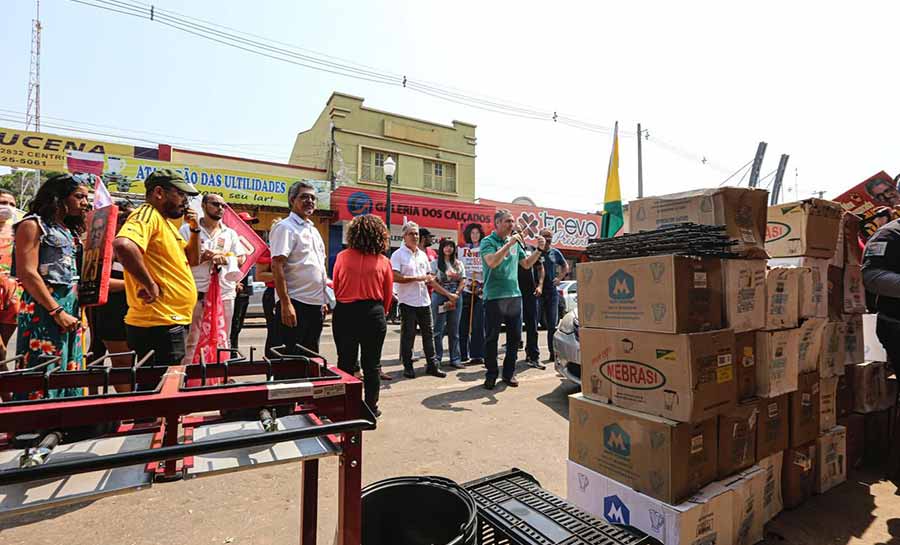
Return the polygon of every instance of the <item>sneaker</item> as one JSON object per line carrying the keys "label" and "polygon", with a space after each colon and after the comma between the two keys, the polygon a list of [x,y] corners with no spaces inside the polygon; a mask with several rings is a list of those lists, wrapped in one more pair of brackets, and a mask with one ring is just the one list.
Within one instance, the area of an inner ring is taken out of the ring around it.
{"label": "sneaker", "polygon": [[448,375],[435,366],[431,366],[426,368],[426,374],[440,378],[444,378]]}
{"label": "sneaker", "polygon": [[404,369],[403,373],[402,374],[405,378],[409,379],[413,379],[417,377],[416,376],[415,371],[411,368],[407,369]]}
{"label": "sneaker", "polygon": [[465,369],[466,365],[461,362],[452,362],[448,365],[453,368],[456,369]]}
{"label": "sneaker", "polygon": [[514,388],[519,386],[519,382],[513,377],[514,378],[507,379],[503,379],[503,382],[507,384],[509,387],[513,387]]}
{"label": "sneaker", "polygon": [[493,390],[495,387],[496,383],[496,379],[492,378],[487,378],[484,383],[483,387],[488,390]]}

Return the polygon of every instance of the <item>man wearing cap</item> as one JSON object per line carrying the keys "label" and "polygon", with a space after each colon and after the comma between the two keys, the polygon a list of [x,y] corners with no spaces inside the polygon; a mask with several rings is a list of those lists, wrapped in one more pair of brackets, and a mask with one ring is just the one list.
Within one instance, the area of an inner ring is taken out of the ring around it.
{"label": "man wearing cap", "polygon": [[[199,222],[200,264],[191,268],[198,294],[198,299],[193,310],[191,325],[186,340],[186,353],[182,364],[186,365],[192,362],[199,339],[204,311],[204,298],[209,289],[212,272],[215,268],[220,268],[219,281],[224,321],[230,332],[234,312],[236,293],[236,282],[226,279],[223,268],[227,264],[229,256],[234,256],[240,266],[245,259],[245,251],[237,233],[222,222],[226,205],[223,196],[213,193],[207,193],[202,198],[201,204],[203,215]],[[180,232],[185,241],[190,238],[192,228],[186,224],[181,227]]]}
{"label": "man wearing cap", "polygon": [[[237,292],[234,305],[234,314],[230,325],[231,329],[230,338],[231,344],[231,348],[235,349],[239,348],[239,334],[243,326],[250,298],[253,293],[253,287],[250,274],[246,274],[240,283],[236,285]],[[259,219],[252,216],[246,212],[239,212],[237,215],[242,221],[249,225],[253,225],[259,222]]]}
{"label": "man wearing cap", "polygon": [[291,211],[290,215],[274,227],[270,233],[270,248],[276,296],[275,320],[278,327],[278,338],[275,345],[285,345],[288,353],[299,353],[298,345],[317,353],[327,305],[326,287],[327,279],[325,244],[311,219],[315,211],[317,199],[315,188],[310,182],[298,181],[291,186],[288,193],[288,200]]}
{"label": "man wearing cap", "polygon": [[[188,196],[199,195],[198,191],[177,172],[169,169],[159,169],[145,179],[146,202],[132,213],[120,230],[114,242],[116,256],[123,266],[127,301],[129,309],[125,319],[128,346],[142,358],[152,350],[155,354],[151,363],[158,365],[179,364],[185,355],[184,327],[190,324],[192,312],[197,300],[197,292],[190,267],[200,264],[200,231],[196,213],[188,208]],[[187,221],[190,235],[187,241],[180,235],[175,221],[183,217]]]}
{"label": "man wearing cap", "polygon": [[426,228],[419,228],[419,248],[424,251],[429,262],[437,261],[438,257],[438,253],[431,247],[434,245],[434,235]]}

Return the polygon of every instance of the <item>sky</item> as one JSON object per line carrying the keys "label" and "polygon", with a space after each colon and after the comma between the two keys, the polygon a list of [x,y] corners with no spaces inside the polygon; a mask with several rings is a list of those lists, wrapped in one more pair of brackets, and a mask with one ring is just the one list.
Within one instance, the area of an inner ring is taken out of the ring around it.
{"label": "sky", "polygon": [[[642,2],[360,1],[326,2],[207,0],[159,0],[155,6],[387,72],[566,115],[607,128],[620,123],[620,173],[623,201],[637,197],[636,122],[650,133],[643,143],[644,195],[657,195],[717,186],[753,158],[759,140],[769,143],[761,175],[774,171],[782,153],[790,154],[782,201],[806,198],[819,191],[831,198],[880,170],[899,173],[896,130],[900,111],[893,106],[900,74],[890,68],[896,59],[895,25],[900,5],[891,2],[819,3],[777,2]],[[363,97],[369,107],[446,124],[456,119],[477,124],[476,195],[501,201],[527,195],[540,205],[584,212],[601,209],[612,137],[609,132],[585,131],[550,121],[517,118],[445,101],[405,89],[304,68],[241,51],[149,21],[65,0],[42,0],[41,100],[44,132],[74,134],[64,128],[93,123],[109,142],[128,136],[200,150],[287,162],[297,133],[311,127],[333,90]],[[0,0],[0,46],[5,53],[0,88],[0,126],[22,128],[25,110],[34,1]]]}

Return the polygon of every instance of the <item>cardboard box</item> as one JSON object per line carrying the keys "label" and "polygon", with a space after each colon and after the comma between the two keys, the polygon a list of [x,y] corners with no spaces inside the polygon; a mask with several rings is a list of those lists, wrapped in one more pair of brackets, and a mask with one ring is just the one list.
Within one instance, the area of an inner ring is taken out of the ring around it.
{"label": "cardboard box", "polygon": [[732,409],[718,416],[718,477],[723,479],[753,465],[756,461],[756,444],[758,431],[759,409],[759,399],[754,399],[740,403]]}
{"label": "cardboard box", "polygon": [[579,464],[611,478],[644,494],[669,503],[679,503],[716,478],[717,450],[717,424],[714,418],[691,424],[678,422],[590,400],[579,394],[570,396],[570,417],[569,458]]}
{"label": "cardboard box", "polygon": [[733,492],[718,482],[709,485],[683,503],[672,505],[636,491],[612,479],[570,460],[567,465],[567,501],[599,519],[615,524],[632,526],[667,545],[723,545],[733,543]]}
{"label": "cardboard box", "polygon": [[756,363],[757,387],[757,394],[761,397],[773,397],[796,390],[799,364],[798,357],[798,334],[796,330],[772,331],[757,332],[757,359]]}
{"label": "cardboard box", "polygon": [[821,494],[846,481],[847,474],[846,441],[847,435],[844,426],[836,426],[819,436],[817,443],[817,475],[815,492]]}
{"label": "cardboard box", "polygon": [[790,447],[797,447],[810,441],[814,441],[819,435],[820,388],[818,372],[808,372],[800,375],[798,381],[798,390],[789,394],[790,410]]}
{"label": "cardboard box", "polygon": [[864,314],[862,317],[863,325],[864,361],[880,361],[884,362],[888,361],[887,355],[886,351],[877,336],[877,314]]}
{"label": "cardboard box", "polygon": [[653,230],[680,223],[689,222],[707,225],[723,225],[731,240],[738,241],[732,250],[748,258],[766,258],[765,244],[767,213],[767,191],[758,189],[726,187],[701,190],[633,200],[629,204],[629,232],[635,232]]}
{"label": "cardboard box", "polygon": [[860,467],[863,461],[863,457],[865,446],[865,416],[857,413],[853,413],[838,420],[838,425],[842,426],[846,428],[846,464],[848,469]]}
{"label": "cardboard box", "polygon": [[728,259],[722,261],[724,277],[724,298],[726,327],[732,329],[738,333],[766,328],[766,260],[750,260]]}
{"label": "cardboard box", "polygon": [[845,317],[845,330],[844,343],[845,351],[844,364],[855,364],[865,362],[865,349],[863,319],[863,315],[849,315]]}
{"label": "cardboard box", "polygon": [[798,342],[798,368],[800,373],[819,370],[819,362],[827,320],[820,318],[811,318],[804,321],[797,330]]}
{"label": "cardboard box", "polygon": [[846,212],[842,214],[841,221],[838,230],[838,237],[834,255],[828,260],[830,265],[842,268],[845,262],[845,256],[846,244],[845,237],[847,217]]}
{"label": "cardboard box", "polygon": [[737,545],[753,545],[761,541],[764,537],[765,509],[764,499],[767,474],[763,469],[757,466],[753,466],[748,470],[722,482],[732,493],[732,502],[733,542]]}
{"label": "cardboard box", "polygon": [[783,462],[782,479],[782,495],[784,507],[789,509],[796,508],[812,496],[817,478],[816,465],[817,460],[816,451],[816,441],[814,440],[808,444],[786,450]]}
{"label": "cardboard box", "polygon": [[865,362],[860,364],[846,366],[846,370],[850,376],[850,383],[853,389],[854,411],[860,413],[869,413],[883,410],[882,405],[887,388],[885,370],[885,364],[881,362]]}
{"label": "cardboard box", "polygon": [[789,445],[790,414],[789,409],[789,394],[784,394],[773,398],[761,398],[759,402],[760,413],[759,417],[757,441],[757,459],[761,460],[786,449]]}
{"label": "cardboard box", "polygon": [[822,343],[818,365],[818,369],[820,376],[828,377],[833,376],[839,376],[845,373],[845,346],[846,326],[844,322],[829,321],[825,327],[822,337]]}
{"label": "cardboard box", "polygon": [[756,397],[757,388],[756,383],[756,332],[743,332],[735,335],[736,346],[734,351],[737,382],[737,393],[739,401],[745,400]]}
{"label": "cardboard box", "polygon": [[832,321],[842,320],[844,313],[844,290],[843,286],[844,276],[844,272],[843,268],[829,266],[828,271],[827,283],[828,295],[828,319]]}
{"label": "cardboard box", "polygon": [[826,378],[820,378],[820,394],[819,427],[819,433],[823,433],[834,427],[837,423],[837,389],[839,377],[830,377]]}
{"label": "cardboard box", "polygon": [[620,260],[581,263],[577,268],[579,321],[582,328],[587,327],[670,333],[686,333],[721,329],[724,322],[722,314],[722,276],[720,259],[663,255]]}
{"label": "cardboard box", "polygon": [[760,459],[757,464],[765,474],[763,502],[764,512],[764,524],[770,521],[783,510],[782,485],[782,471],[784,451],[778,451],[767,457]]}
{"label": "cardboard box", "polygon": [[778,330],[796,328],[799,321],[799,302],[801,269],[796,267],[777,267],[768,269],[766,276],[766,321],[765,330]]}
{"label": "cardboard box", "polygon": [[844,375],[837,377],[836,407],[837,417],[840,419],[852,413],[854,406],[854,390],[852,384],[852,380],[849,372]]}
{"label": "cardboard box", "polygon": [[829,260],[817,258],[803,257],[794,258],[782,258],[770,259],[767,264],[771,267],[782,267],[786,266],[808,268],[809,272],[802,272],[800,282],[800,308],[799,312],[800,318],[828,318],[828,294],[827,285]]}
{"label": "cardboard box", "polygon": [[844,264],[861,265],[863,258],[863,252],[858,243],[861,231],[860,226],[861,217],[846,211],[842,218],[842,228],[844,255]]}
{"label": "cardboard box", "polygon": [[768,215],[765,247],[771,257],[788,257],[803,256],[829,259],[834,255],[838,239],[838,232],[843,212],[839,203],[817,199],[809,199],[802,201],[775,205],[768,207]]}
{"label": "cardboard box", "polygon": [[582,391],[587,397],[601,401],[610,401],[622,407],[662,416],[681,422],[693,422],[713,417],[734,406],[737,395],[733,351],[735,347],[735,337],[729,329],[705,333],[674,335],[587,328],[581,327],[580,340],[582,367]]}
{"label": "cardboard box", "polygon": [[863,283],[861,266],[852,264],[846,264],[844,268],[843,279],[843,312],[846,314],[864,314],[866,310],[865,290]]}

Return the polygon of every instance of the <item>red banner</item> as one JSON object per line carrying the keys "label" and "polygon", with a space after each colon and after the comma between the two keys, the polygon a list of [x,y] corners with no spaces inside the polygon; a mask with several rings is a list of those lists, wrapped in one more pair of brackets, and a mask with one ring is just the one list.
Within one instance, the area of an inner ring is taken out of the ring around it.
{"label": "red banner", "polygon": [[224,214],[222,220],[226,226],[232,229],[238,234],[240,242],[245,250],[246,259],[240,268],[242,276],[246,276],[250,269],[264,252],[268,250],[268,246],[251,227],[238,216],[231,207],[226,205],[224,210]]}
{"label": "red banner", "polygon": [[527,243],[537,246],[536,237],[541,230],[546,228],[553,232],[553,245],[561,250],[584,251],[590,238],[600,238],[601,216],[596,214],[587,214],[548,208],[528,206],[481,199],[481,204],[486,204],[495,209],[507,209],[513,214],[519,229],[528,235]]}
{"label": "red banner", "polygon": [[[439,199],[392,192],[391,221],[392,225],[402,225],[404,219],[415,222],[423,227],[447,229],[456,231],[460,224],[478,223],[490,226],[493,221],[494,207],[444,199]],[[386,202],[386,192],[345,186],[338,189],[331,194],[332,209],[336,212],[338,221],[348,221],[359,215],[373,214],[385,220]]]}
{"label": "red banner", "polygon": [[[881,171],[853,187],[833,200],[841,203],[844,210],[862,218],[861,227],[862,236],[866,239],[881,225],[896,216],[895,207],[900,207],[900,192],[891,176],[885,172]],[[885,221],[878,221],[876,216],[882,216]]]}

